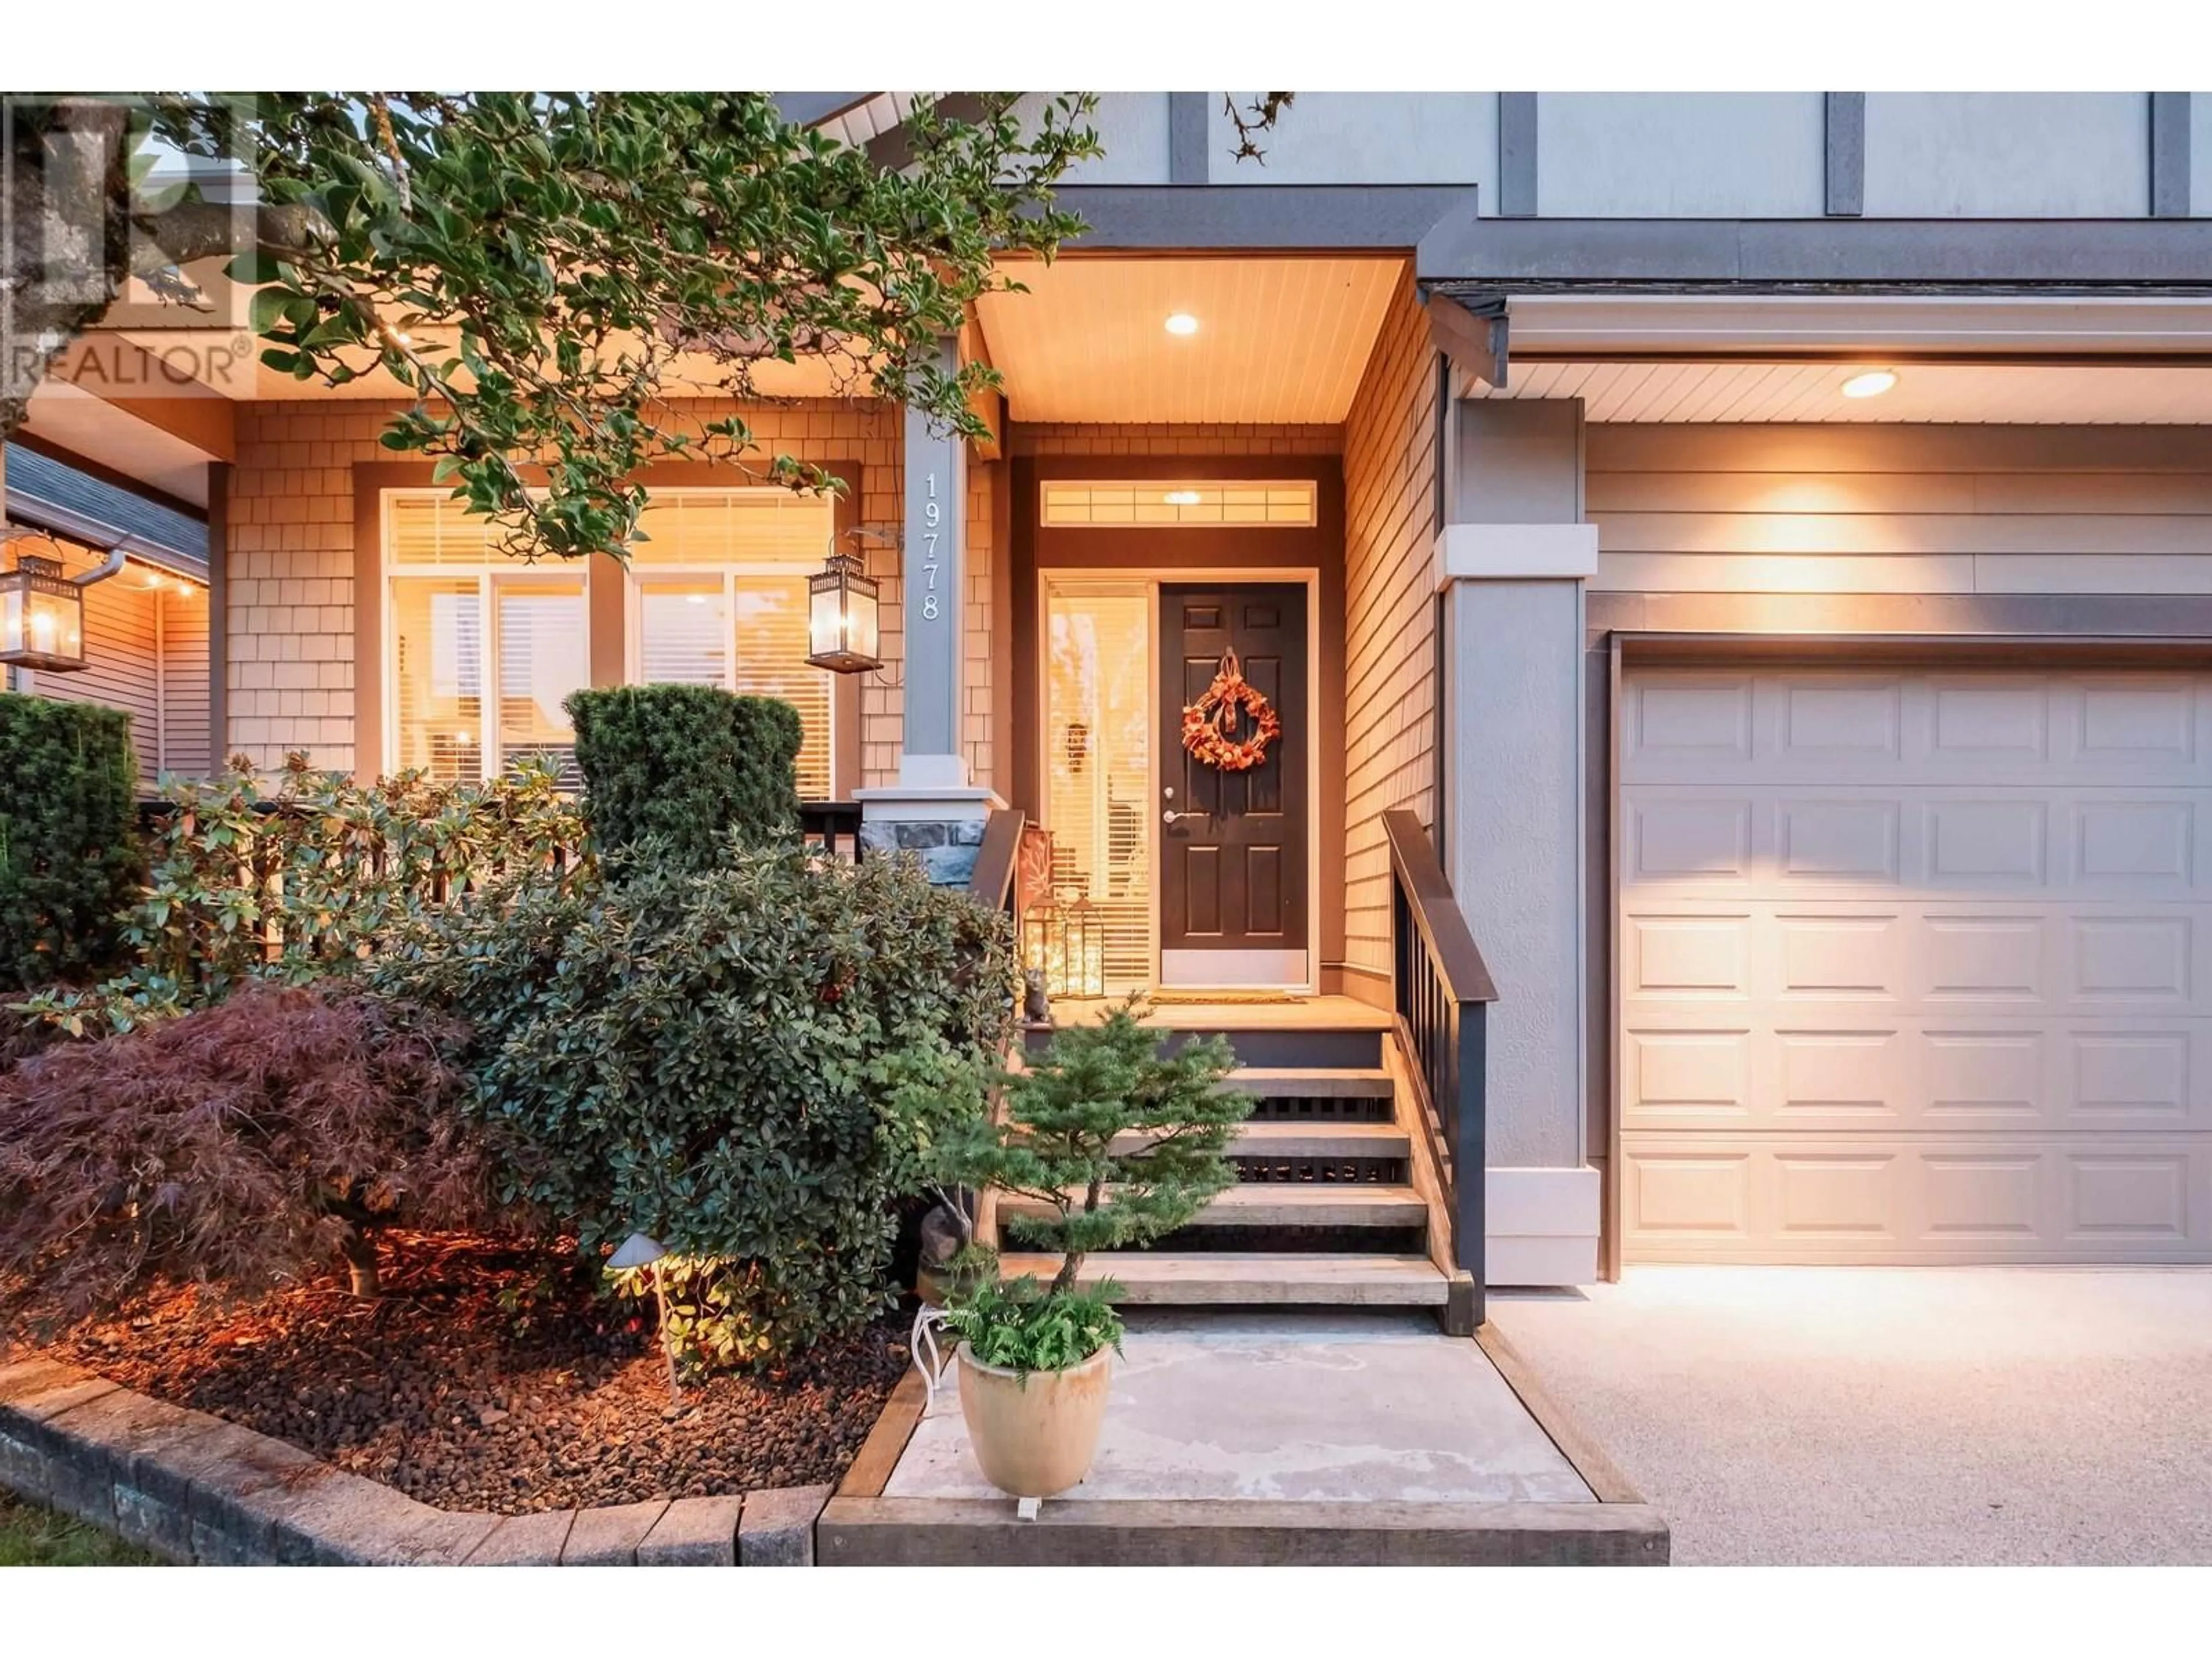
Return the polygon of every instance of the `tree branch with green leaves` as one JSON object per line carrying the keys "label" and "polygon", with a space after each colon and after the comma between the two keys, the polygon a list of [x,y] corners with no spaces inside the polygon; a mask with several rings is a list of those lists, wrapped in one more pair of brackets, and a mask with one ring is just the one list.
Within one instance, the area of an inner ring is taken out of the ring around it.
{"label": "tree branch with green leaves", "polygon": [[[137,275],[189,300],[188,264],[227,253],[228,279],[252,287],[250,319],[269,368],[331,387],[378,381],[402,404],[383,437],[387,448],[430,457],[472,511],[493,520],[507,550],[526,557],[624,551],[645,502],[639,470],[666,459],[728,461],[798,488],[823,488],[823,474],[786,454],[758,456],[739,405],[758,400],[762,365],[819,360],[837,393],[864,392],[920,408],[951,430],[979,432],[969,398],[997,377],[981,362],[940,368],[935,343],[961,328],[981,295],[1018,287],[998,263],[1003,255],[1050,257],[1080,223],[1054,204],[1054,185],[1074,162],[1100,154],[1088,94],[1060,94],[1033,124],[1017,118],[1015,94],[987,94],[975,119],[951,119],[925,99],[909,114],[910,161],[887,170],[862,150],[787,121],[766,93],[323,93],[18,100],[11,106],[7,162],[15,214],[2,271],[15,349],[0,396],[0,436],[21,423],[37,380]],[[243,215],[193,186],[149,189],[147,158],[161,153],[248,165],[259,201]],[[57,257],[74,265],[69,304],[33,305]]]}

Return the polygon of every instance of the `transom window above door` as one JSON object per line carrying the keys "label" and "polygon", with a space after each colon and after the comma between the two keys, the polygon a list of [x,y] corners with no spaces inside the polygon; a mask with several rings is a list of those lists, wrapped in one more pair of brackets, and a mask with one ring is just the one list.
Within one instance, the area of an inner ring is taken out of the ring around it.
{"label": "transom window above door", "polygon": [[1196,527],[1313,527],[1317,522],[1317,486],[1312,479],[1207,481],[1066,479],[1044,481],[1041,485],[1040,523],[1051,528]]}
{"label": "transom window above door", "polygon": [[807,575],[819,569],[836,525],[832,501],[763,487],[750,489],[658,489],[652,492],[624,574],[606,561],[523,562],[502,553],[489,527],[440,490],[392,490],[385,495],[387,755],[394,769],[422,769],[441,781],[477,781],[529,755],[545,759],[574,787],[574,734],[562,704],[569,693],[591,684],[592,580],[621,581],[623,677],[632,684],[691,683],[783,699],[799,711],[804,738],[797,769],[803,799],[828,799],[834,775],[831,675],[808,664]]}

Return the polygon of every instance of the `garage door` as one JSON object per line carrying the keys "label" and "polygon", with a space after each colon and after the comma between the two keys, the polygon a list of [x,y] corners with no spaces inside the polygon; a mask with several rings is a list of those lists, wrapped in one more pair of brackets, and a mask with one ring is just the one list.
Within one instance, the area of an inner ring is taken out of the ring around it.
{"label": "garage door", "polygon": [[1666,670],[1630,672],[1620,708],[1618,955],[1623,1243],[1629,1260],[1799,1262],[2212,1261],[2212,676],[2090,672]]}

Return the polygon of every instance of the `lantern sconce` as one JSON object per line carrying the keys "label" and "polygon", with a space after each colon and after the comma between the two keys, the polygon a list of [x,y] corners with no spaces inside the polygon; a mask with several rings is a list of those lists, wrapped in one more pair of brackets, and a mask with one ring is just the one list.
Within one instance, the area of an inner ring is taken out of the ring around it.
{"label": "lantern sconce", "polygon": [[1041,974],[1047,996],[1072,1000],[1098,1000],[1106,994],[1104,981],[1104,931],[1101,913],[1080,890],[1067,900],[1051,894],[1030,906],[1022,917],[1022,952],[1024,969]]}
{"label": "lantern sconce", "polygon": [[[833,537],[823,571],[809,578],[809,664],[840,674],[857,674],[881,669],[879,584],[866,574],[864,560],[856,553],[840,552]],[[854,536],[875,533],[855,530]]]}
{"label": "lantern sconce", "polygon": [[[0,574],[0,663],[54,673],[86,670],[82,589],[120,573],[128,557],[120,546],[108,550],[104,564],[75,579],[64,574],[61,545],[43,532],[27,531],[9,538],[15,549],[13,568]],[[30,552],[29,546],[42,544],[50,552]]]}

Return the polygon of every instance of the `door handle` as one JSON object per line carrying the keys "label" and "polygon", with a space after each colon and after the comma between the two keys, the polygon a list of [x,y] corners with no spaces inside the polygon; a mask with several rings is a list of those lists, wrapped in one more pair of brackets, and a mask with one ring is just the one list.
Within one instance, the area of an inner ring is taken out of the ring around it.
{"label": "door handle", "polygon": [[1203,811],[1196,810],[1183,811],[1168,810],[1163,811],[1161,820],[1164,824],[1172,825],[1184,818],[1195,817],[1211,817],[1211,813]]}

